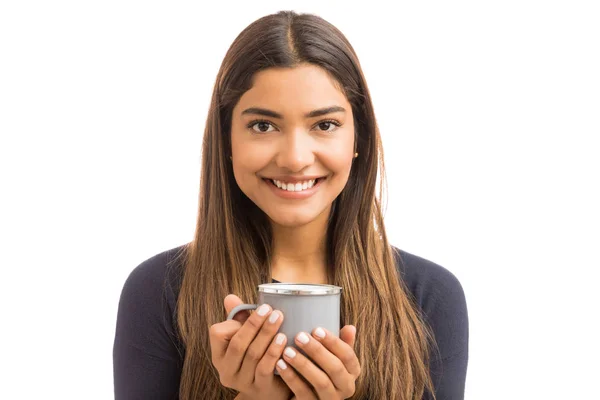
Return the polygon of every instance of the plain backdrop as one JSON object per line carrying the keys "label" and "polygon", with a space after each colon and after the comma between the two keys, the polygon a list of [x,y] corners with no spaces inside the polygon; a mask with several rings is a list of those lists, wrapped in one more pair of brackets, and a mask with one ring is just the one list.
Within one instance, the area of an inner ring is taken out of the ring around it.
{"label": "plain backdrop", "polygon": [[466,293],[470,319],[470,353],[466,399],[560,399],[593,398],[599,369],[598,279],[599,251],[600,15],[597,1],[423,1],[419,2],[275,1],[232,2],[102,1],[7,1],[0,3],[0,206],[2,379],[0,399],[108,399],[113,396],[112,353],[117,307],[122,286],[130,271],[150,256],[190,241],[195,227],[202,133],[215,77],[227,48],[242,29],[261,16],[284,9],[316,13],[342,29],[357,51],[372,94],[384,145],[388,177],[386,225],[392,244],[444,266],[458,277]]}

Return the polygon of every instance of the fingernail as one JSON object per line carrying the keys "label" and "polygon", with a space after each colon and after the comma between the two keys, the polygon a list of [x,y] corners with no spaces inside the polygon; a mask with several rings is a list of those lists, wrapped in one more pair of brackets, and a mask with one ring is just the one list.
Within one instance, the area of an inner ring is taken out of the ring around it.
{"label": "fingernail", "polygon": [[299,342],[303,344],[307,344],[309,341],[309,337],[303,332],[302,332],[296,336]]}
{"label": "fingernail", "polygon": [[267,304],[263,304],[258,308],[257,313],[260,316],[264,316],[268,313],[269,309],[269,307]]}
{"label": "fingernail", "polygon": [[279,313],[278,311],[274,311],[270,316],[269,318],[269,322],[271,323],[275,323],[279,318]]}
{"label": "fingernail", "polygon": [[285,364],[284,360],[280,359],[277,363],[277,365],[278,365],[280,369],[285,370],[287,367],[286,362]]}
{"label": "fingernail", "polygon": [[279,333],[276,338],[275,342],[277,345],[281,345],[284,341],[285,339],[285,335],[283,333]]}
{"label": "fingernail", "polygon": [[291,348],[289,347],[285,349],[284,353],[287,357],[292,358],[294,358],[296,356],[296,352]]}
{"label": "fingernail", "polygon": [[326,334],[326,333],[322,328],[318,327],[315,331],[314,334],[318,337],[322,339],[325,338]]}

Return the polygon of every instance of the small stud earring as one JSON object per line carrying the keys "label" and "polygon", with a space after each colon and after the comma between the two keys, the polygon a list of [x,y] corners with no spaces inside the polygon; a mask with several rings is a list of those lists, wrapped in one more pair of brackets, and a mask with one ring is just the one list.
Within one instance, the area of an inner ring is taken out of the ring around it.
{"label": "small stud earring", "polygon": [[357,158],[359,154],[357,151],[354,155],[354,158]]}

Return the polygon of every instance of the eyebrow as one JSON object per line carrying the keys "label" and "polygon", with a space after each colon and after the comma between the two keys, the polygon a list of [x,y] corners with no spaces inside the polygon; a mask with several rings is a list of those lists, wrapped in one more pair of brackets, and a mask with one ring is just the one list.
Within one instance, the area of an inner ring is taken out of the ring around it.
{"label": "eyebrow", "polygon": [[[332,113],[339,112],[347,112],[344,108],[340,106],[332,106],[314,110],[313,110],[303,116],[306,118],[312,118],[321,116]],[[283,119],[283,115],[274,111],[262,108],[252,107],[242,111],[242,115],[247,114],[252,114],[265,116],[279,119]]]}

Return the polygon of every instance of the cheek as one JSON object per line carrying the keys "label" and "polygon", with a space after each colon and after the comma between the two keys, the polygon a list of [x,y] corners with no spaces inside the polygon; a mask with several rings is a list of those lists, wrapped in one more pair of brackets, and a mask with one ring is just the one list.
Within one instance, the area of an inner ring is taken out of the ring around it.
{"label": "cheek", "polygon": [[255,155],[257,153],[251,150],[251,143],[243,139],[238,132],[232,134],[231,139],[231,149],[233,169],[236,179],[242,178],[249,173],[255,172],[260,169],[260,159],[259,161]]}
{"label": "cheek", "polygon": [[233,163],[234,171],[238,171],[240,173],[250,173],[254,174],[262,170],[269,164],[271,157],[268,151],[253,150],[250,146],[246,146],[243,151],[233,153]]}
{"label": "cheek", "polygon": [[330,171],[335,174],[342,177],[347,177],[352,166],[354,158],[353,157],[353,143],[339,143],[335,146],[330,148],[326,155],[322,157],[323,162]]}
{"label": "cheek", "polygon": [[239,187],[248,195],[250,191],[260,183],[260,179],[257,174],[265,168],[268,164],[268,160],[264,153],[249,151],[246,147],[245,151],[241,151],[237,153],[234,152],[233,161],[232,160],[234,177]]}
{"label": "cheek", "polygon": [[248,160],[240,159],[240,156],[234,156],[235,162],[233,162],[233,170],[235,179],[238,184],[242,189],[248,186],[253,179],[252,177],[254,169],[253,165]]}
{"label": "cheek", "polygon": [[339,167],[338,171],[336,171],[341,180],[343,180],[343,187],[347,183],[353,163],[353,161],[352,163],[353,157],[346,157],[343,163],[339,165]]}

